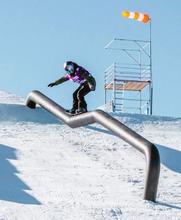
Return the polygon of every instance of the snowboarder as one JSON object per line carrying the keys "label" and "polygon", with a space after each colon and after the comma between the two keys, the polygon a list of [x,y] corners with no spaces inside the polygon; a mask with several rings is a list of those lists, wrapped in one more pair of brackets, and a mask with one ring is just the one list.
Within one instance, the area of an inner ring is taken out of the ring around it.
{"label": "snowboarder", "polygon": [[96,86],[96,82],[93,76],[85,69],[74,62],[70,61],[68,61],[64,63],[64,69],[66,72],[66,74],[56,81],[49,84],[48,87],[52,87],[56,85],[58,85],[67,81],[70,80],[79,84],[81,85],[74,91],[73,96],[73,105],[71,110],[69,110],[67,111],[71,114],[77,114],[87,112],[87,104],[84,98],[90,91],[95,91]]}

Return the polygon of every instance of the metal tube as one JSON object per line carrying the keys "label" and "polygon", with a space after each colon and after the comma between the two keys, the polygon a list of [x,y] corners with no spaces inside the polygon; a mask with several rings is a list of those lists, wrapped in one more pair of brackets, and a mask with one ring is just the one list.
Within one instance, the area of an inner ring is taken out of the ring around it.
{"label": "metal tube", "polygon": [[144,199],[147,200],[155,201],[156,197],[158,183],[160,170],[160,160],[159,153],[155,145],[147,140],[131,129],[105,112],[101,110],[97,110],[74,116],[72,116],[66,113],[64,108],[59,105],[38,91],[32,91],[27,98],[26,105],[31,108],[36,108],[36,104],[38,104],[45,109],[73,128],[83,126],[97,122],[111,131],[116,135],[134,147],[138,150],[145,155],[147,167],[146,165],[145,191],[144,189]]}

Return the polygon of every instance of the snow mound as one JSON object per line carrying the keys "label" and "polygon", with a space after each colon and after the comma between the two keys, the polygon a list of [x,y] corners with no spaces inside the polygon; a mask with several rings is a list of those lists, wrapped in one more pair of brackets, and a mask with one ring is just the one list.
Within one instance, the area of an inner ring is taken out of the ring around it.
{"label": "snow mound", "polygon": [[98,124],[94,124],[76,129],[73,129],[55,119],[52,115],[40,108],[32,110],[23,105],[4,103],[0,105],[0,180],[0,219],[5,220],[23,219],[32,220],[36,219],[43,220],[120,220],[124,219],[129,220],[145,219],[150,220],[174,219],[177,220],[181,219],[181,141],[180,136],[181,132],[181,118],[176,118],[126,114],[111,114],[116,118],[152,142],[156,144],[160,153],[161,163],[161,168],[157,199],[156,203],[149,202],[142,199],[143,195],[146,164],[144,156],[131,146],[126,143]]}
{"label": "snow mound", "polygon": [[4,91],[0,91],[0,103],[17,104],[23,104],[25,100],[24,98],[20,97],[19,97],[16,95],[12,93]]}
{"label": "snow mound", "polygon": [[33,110],[22,104],[1,104],[0,102],[0,121],[19,122],[28,122],[41,123],[45,124],[46,123],[52,124],[53,123],[58,123],[58,121],[56,118],[46,111],[39,107]]}
{"label": "snow mound", "polygon": [[41,108],[39,107],[38,107],[34,110],[30,109],[26,106],[25,105],[26,100],[23,98],[11,93],[3,91],[0,91],[0,121],[19,122],[26,122],[45,123],[56,123],[59,121],[49,113]]}

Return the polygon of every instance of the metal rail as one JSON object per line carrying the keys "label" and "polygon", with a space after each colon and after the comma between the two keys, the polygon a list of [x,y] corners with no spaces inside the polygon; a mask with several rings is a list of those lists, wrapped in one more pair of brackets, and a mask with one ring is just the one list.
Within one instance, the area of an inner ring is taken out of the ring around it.
{"label": "metal rail", "polygon": [[101,110],[97,110],[74,116],[72,116],[66,113],[64,108],[59,105],[38,91],[33,91],[27,96],[26,104],[28,107],[33,109],[36,108],[36,104],[38,104],[45,109],[54,115],[59,119],[71,127],[74,128],[94,123],[98,123],[105,127],[138,150],[145,155],[146,161],[146,176],[145,180],[144,199],[147,200],[155,201],[156,197],[158,183],[160,170],[160,160],[159,153],[155,145],[147,140],[125,125],[111,116],[107,113]]}

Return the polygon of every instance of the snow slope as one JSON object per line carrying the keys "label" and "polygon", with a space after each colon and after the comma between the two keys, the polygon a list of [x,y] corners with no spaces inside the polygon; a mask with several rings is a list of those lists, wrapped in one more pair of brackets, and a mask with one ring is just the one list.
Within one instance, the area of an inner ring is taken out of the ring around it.
{"label": "snow slope", "polygon": [[40,108],[33,110],[29,109],[23,105],[2,103],[0,107],[0,181],[0,220],[7,220],[108,220],[133,219],[181,219],[181,119],[151,116],[145,116],[126,114],[116,114],[112,115],[157,145],[161,158],[161,168],[157,199],[157,203],[148,202],[142,199],[143,193],[146,163],[143,155],[107,130],[99,125],[95,124],[80,128],[72,129],[57,120],[52,116]]}
{"label": "snow slope", "polygon": [[0,93],[0,103],[4,103],[8,104],[6,103],[13,104],[23,104],[24,102],[24,98],[20,97],[19,97],[16,95],[12,93],[4,91],[1,90]]}

